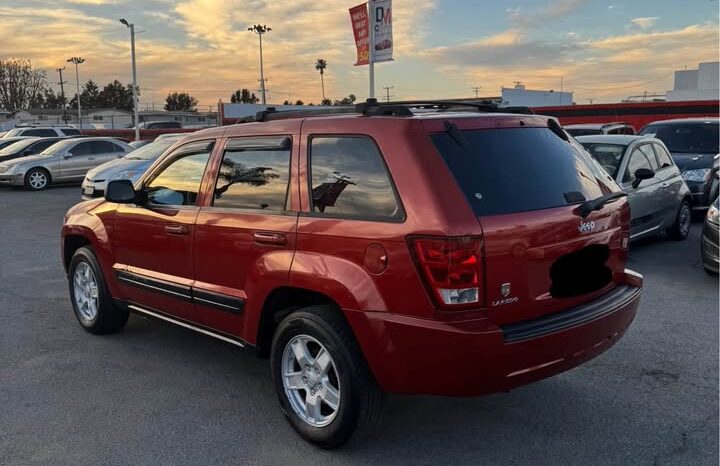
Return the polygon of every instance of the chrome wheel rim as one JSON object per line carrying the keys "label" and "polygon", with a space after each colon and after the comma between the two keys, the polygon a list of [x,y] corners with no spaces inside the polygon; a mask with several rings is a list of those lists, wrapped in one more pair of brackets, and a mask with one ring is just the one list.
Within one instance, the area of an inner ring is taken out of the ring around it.
{"label": "chrome wheel rim", "polygon": [[29,182],[31,186],[35,189],[40,189],[44,188],[47,184],[47,176],[43,172],[39,171],[34,171],[36,172],[31,173],[29,177]]}
{"label": "chrome wheel rim", "polygon": [[683,205],[680,212],[679,217],[679,226],[681,234],[685,236],[689,233],[691,222],[691,215],[689,207],[687,205]]}
{"label": "chrome wheel rim", "polygon": [[73,293],[75,305],[79,316],[83,322],[88,323],[94,321],[97,316],[98,302],[98,288],[95,276],[89,265],[85,262],[80,262],[75,269],[73,276]]}
{"label": "chrome wheel rim", "polygon": [[330,354],[318,340],[308,335],[299,335],[292,338],[285,346],[282,358],[281,375],[285,394],[295,414],[306,423],[314,427],[323,427],[329,425],[337,415],[341,400],[341,395],[339,379],[335,364]]}

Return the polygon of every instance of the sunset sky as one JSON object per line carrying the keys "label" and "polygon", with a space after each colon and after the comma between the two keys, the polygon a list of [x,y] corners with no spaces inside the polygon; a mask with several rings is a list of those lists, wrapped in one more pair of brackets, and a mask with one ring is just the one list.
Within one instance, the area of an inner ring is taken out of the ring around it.
{"label": "sunset sky", "polygon": [[[466,97],[474,95],[471,87],[480,86],[482,95],[499,95],[501,86],[511,87],[514,81],[522,81],[528,88],[559,90],[562,76],[565,90],[575,91],[575,102],[612,101],[645,91],[663,93],[672,87],[672,71],[718,59],[718,0],[558,0],[552,1],[418,0],[393,0],[395,62],[376,65],[376,87],[379,95],[383,86],[394,86],[391,92],[397,99]],[[320,102],[320,78],[313,64],[318,57],[327,60],[326,96],[338,99],[352,92],[360,98],[367,97],[367,67],[354,67],[355,53],[348,9],[361,1],[315,0],[2,0],[0,7],[2,30],[0,56],[28,58],[48,72],[49,82],[59,81],[55,69],[72,56],[83,56],[87,62],[80,67],[81,83],[91,78],[102,85],[113,79],[131,82],[129,31],[117,21],[123,17],[137,25],[138,81],[141,89],[141,106],[153,102],[159,107],[169,91],[188,92],[199,100],[203,111],[221,98],[226,102],[234,89],[246,87],[257,93],[259,72],[257,36],[246,29],[254,23],[268,24],[274,30],[264,37],[264,55],[270,102],[301,99],[307,102]],[[64,76],[74,88],[74,72]]]}

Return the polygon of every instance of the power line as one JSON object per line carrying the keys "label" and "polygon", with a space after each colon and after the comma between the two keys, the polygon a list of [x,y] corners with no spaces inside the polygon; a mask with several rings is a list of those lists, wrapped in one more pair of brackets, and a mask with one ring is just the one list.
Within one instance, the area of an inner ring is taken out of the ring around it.
{"label": "power line", "polygon": [[654,83],[670,77],[674,75],[674,72],[656,79],[635,84],[612,87],[602,88],[591,88],[577,87],[573,86],[574,89],[590,91],[602,91],[611,90],[624,89],[643,86],[647,84]]}
{"label": "power line", "polygon": [[477,86],[479,87],[472,87],[472,91],[473,90],[475,94],[475,98],[479,98],[479,92],[481,88],[481,87]]}

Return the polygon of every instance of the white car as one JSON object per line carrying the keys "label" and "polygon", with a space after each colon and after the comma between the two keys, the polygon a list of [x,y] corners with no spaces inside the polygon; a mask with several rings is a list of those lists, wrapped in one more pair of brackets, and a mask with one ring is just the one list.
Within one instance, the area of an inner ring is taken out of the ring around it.
{"label": "white car", "polygon": [[69,127],[17,127],[10,130],[3,135],[2,138],[6,138],[18,136],[43,137],[55,137],[76,136],[81,135],[80,129]]}

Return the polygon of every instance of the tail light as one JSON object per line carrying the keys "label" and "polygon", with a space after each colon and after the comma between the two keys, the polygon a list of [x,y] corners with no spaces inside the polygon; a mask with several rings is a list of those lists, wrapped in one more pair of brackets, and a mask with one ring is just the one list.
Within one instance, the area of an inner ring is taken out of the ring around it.
{"label": "tail light", "polygon": [[450,237],[446,238],[426,237],[420,237],[410,238],[410,247],[415,257],[422,276],[428,288],[440,306],[448,308],[476,306],[483,302],[482,290],[483,282],[482,237]]}

